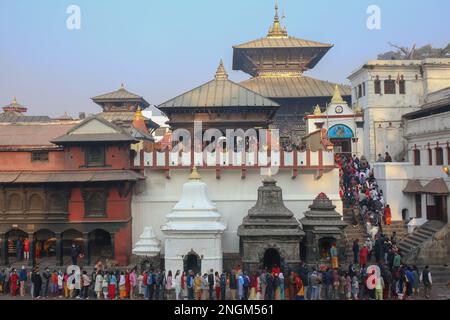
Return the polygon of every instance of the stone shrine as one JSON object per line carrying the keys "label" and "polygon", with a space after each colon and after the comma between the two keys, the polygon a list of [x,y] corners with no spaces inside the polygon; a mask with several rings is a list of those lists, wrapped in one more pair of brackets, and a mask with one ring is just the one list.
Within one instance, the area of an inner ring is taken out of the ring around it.
{"label": "stone shrine", "polygon": [[300,220],[306,235],[303,242],[305,249],[305,262],[309,264],[324,263],[331,263],[330,252],[331,246],[335,243],[338,250],[338,254],[345,252],[345,240],[344,229],[348,224],[342,220],[342,216],[335,210],[335,207],[325,193],[320,193],[309,207],[311,209],[303,214],[306,216]]}
{"label": "stone shrine", "polygon": [[276,181],[270,175],[263,180],[263,186],[258,187],[258,199],[256,205],[249,210],[247,215],[238,229],[238,234],[240,238],[240,252],[242,256],[243,270],[250,272],[254,272],[264,268],[270,270],[274,267],[279,266],[285,273],[287,268],[293,269],[297,267],[300,260],[300,242],[304,234],[299,223],[292,212],[284,206],[282,195],[282,189],[276,185]]}

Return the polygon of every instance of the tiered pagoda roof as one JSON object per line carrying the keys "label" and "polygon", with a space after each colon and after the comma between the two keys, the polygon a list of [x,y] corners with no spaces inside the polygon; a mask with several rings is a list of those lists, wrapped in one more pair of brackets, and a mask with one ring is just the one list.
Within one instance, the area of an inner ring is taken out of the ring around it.
{"label": "tiered pagoda roof", "polygon": [[[125,89],[124,85],[122,83],[121,86],[118,90],[91,98],[95,103],[101,106],[106,111],[126,111],[135,112],[139,106],[142,110],[150,106],[150,105],[143,97],[136,94],[132,93]],[[114,105],[116,108],[109,108],[105,109],[106,105]],[[127,106],[131,105],[131,109]]]}
{"label": "tiered pagoda roof", "polygon": [[203,108],[244,107],[270,107],[268,108],[280,107],[277,103],[265,97],[234,82],[229,80],[222,61],[221,61],[215,75],[214,79],[204,84],[178,96],[159,105],[157,108],[167,114],[171,113],[175,110],[181,108]]}
{"label": "tiered pagoda roof", "polygon": [[266,37],[244,43],[233,47],[234,51],[233,60],[233,70],[241,70],[255,77],[261,75],[277,73],[281,71],[285,73],[294,73],[299,74],[306,70],[311,69],[317,64],[333,45],[314,41],[296,38],[288,35],[286,28],[281,26],[278,14],[278,7],[276,4],[275,11],[274,21]]}

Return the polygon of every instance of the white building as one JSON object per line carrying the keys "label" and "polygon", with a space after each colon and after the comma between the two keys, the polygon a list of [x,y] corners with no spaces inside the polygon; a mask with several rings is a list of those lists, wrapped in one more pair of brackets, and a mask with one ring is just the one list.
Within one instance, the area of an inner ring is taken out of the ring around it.
{"label": "white building", "polygon": [[425,97],[431,93],[450,86],[450,59],[429,59],[422,60],[373,60],[366,63],[351,74],[348,78],[351,82],[352,92],[352,101],[360,105],[364,113],[364,154],[371,163],[376,160],[378,154],[389,152],[394,160],[401,160],[406,157],[406,142],[403,138],[402,115],[418,110],[424,102]]}
{"label": "white building", "polygon": [[[239,238],[237,234],[237,230],[248,210],[253,207],[257,199],[257,191],[267,170],[262,170],[268,163],[267,152],[260,152],[258,156],[258,162],[254,163],[255,155],[247,152],[247,160],[242,163],[235,153],[235,162],[231,165],[227,163],[216,166],[214,153],[205,163],[201,159],[201,154],[194,153],[194,161],[192,165],[190,153],[185,153],[180,162],[176,154],[161,152],[145,152],[142,158],[144,163],[140,162],[141,157],[135,157],[135,167],[141,166],[145,173],[146,179],[142,184],[140,193],[133,195],[132,211],[133,217],[133,243],[139,240],[145,226],[151,226],[155,232],[158,239],[162,239],[163,245],[161,252],[167,252],[165,248],[167,235],[161,230],[161,225],[166,224],[166,216],[182,196],[183,184],[187,181],[189,174],[189,168],[193,165],[197,166],[203,181],[208,187],[208,193],[211,200],[217,207],[227,228],[224,232],[222,245],[225,258],[228,254],[232,256],[239,253]],[[339,196],[339,171],[334,162],[334,153],[325,151],[301,151],[286,152],[272,153],[270,158],[273,164],[277,163],[279,171],[271,170],[283,192],[283,197],[286,207],[294,213],[297,219],[301,219],[319,193],[324,192],[332,200],[338,211],[342,214],[342,202]],[[191,248],[184,248],[184,255],[188,254]],[[228,155],[224,154],[224,159],[228,159]]]}
{"label": "white building", "polygon": [[363,154],[364,139],[363,130],[363,116],[361,108],[356,103],[353,109],[348,106],[347,102],[343,100],[338,87],[336,86],[334,95],[331,101],[327,106],[325,111],[321,112],[320,106],[316,106],[313,113],[305,117],[307,129],[307,136],[314,133],[318,130],[327,129],[327,137],[333,145],[334,152],[339,153],[357,154],[359,156]]}
{"label": "white building", "polygon": [[221,221],[221,216],[217,209],[216,205],[210,201],[205,183],[201,181],[199,176],[195,167],[189,178],[189,182],[184,183],[183,190],[180,201],[174,206],[170,213],[166,215],[167,222],[160,227],[165,236],[165,269],[174,272],[178,270],[192,270],[196,273],[208,273],[210,269],[217,271],[223,270],[223,262],[222,235],[226,227]]}
{"label": "white building", "polygon": [[397,220],[402,219],[416,218],[413,223],[419,225],[428,220],[438,220],[447,224],[450,219],[450,177],[449,173],[450,163],[450,87],[428,95],[424,98],[425,103],[417,111],[403,115],[404,138],[407,146],[407,158],[408,162],[375,164],[375,174],[386,196],[386,200],[390,205],[394,214],[393,219]]}

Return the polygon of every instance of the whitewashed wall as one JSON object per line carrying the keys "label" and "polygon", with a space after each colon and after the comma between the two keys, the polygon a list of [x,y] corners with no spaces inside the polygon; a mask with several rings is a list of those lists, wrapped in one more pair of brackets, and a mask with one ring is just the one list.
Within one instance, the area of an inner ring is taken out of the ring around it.
{"label": "whitewashed wall", "polygon": [[[237,234],[237,229],[249,209],[256,204],[257,196],[257,190],[263,178],[258,170],[247,170],[245,179],[241,179],[241,170],[222,170],[220,179],[216,179],[215,170],[203,170],[199,169],[202,179],[208,186],[209,195],[212,201],[216,203],[219,211],[222,215],[227,226],[223,240],[223,250],[227,253],[239,253],[239,238]],[[148,225],[152,226],[159,240],[165,240],[160,228],[166,221],[165,216],[180,198],[183,183],[188,182],[189,170],[185,169],[171,170],[170,179],[166,179],[164,171],[151,169],[146,169],[145,174],[147,178],[142,193],[133,196],[132,210],[133,220],[133,244],[137,241],[145,226]],[[291,170],[284,169],[274,176],[283,191],[285,205],[294,212],[296,218],[300,219],[315,197],[321,192],[325,192],[337,207],[337,212],[342,212],[342,202],[338,195],[339,179],[338,169],[332,169],[324,172],[322,177],[318,180],[316,171],[305,172],[300,169],[297,178],[293,179]]]}

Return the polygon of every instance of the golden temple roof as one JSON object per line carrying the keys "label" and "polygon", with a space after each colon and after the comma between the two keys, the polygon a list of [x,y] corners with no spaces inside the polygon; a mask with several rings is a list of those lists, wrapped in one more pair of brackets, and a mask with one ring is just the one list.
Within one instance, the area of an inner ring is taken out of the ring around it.
{"label": "golden temple roof", "polygon": [[[297,75],[299,76],[283,77],[255,77],[244,81],[239,84],[266,97],[273,98],[291,98],[314,97],[332,97],[336,84],[334,83],[317,79],[303,75]],[[341,92],[346,96],[351,96],[351,90],[350,86],[344,85],[338,85]]]}

